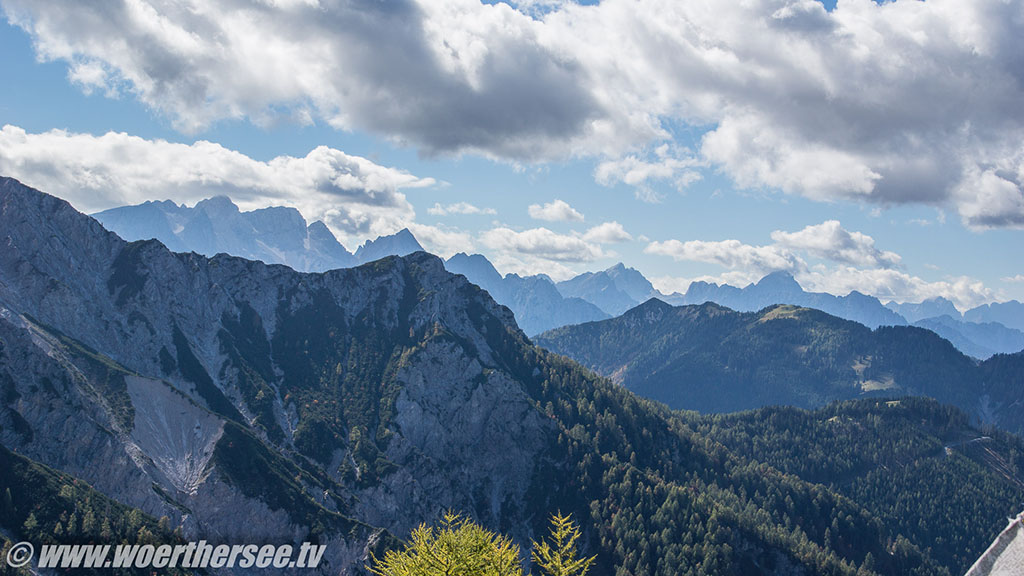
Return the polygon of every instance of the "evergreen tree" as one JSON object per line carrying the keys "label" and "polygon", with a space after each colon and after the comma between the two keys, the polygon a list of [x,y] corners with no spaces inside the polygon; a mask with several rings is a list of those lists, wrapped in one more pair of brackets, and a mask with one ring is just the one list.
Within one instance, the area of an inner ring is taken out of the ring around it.
{"label": "evergreen tree", "polygon": [[578,528],[571,520],[571,515],[564,516],[557,512],[552,518],[551,536],[550,541],[535,543],[531,558],[547,576],[585,576],[596,557],[584,558],[577,558],[577,542],[581,534]]}
{"label": "evergreen tree", "polygon": [[519,547],[506,537],[497,535],[458,515],[447,513],[438,528],[422,525],[412,532],[411,540],[402,551],[388,551],[382,561],[373,556],[374,566],[370,568],[371,573],[380,576],[523,576],[519,561]]}

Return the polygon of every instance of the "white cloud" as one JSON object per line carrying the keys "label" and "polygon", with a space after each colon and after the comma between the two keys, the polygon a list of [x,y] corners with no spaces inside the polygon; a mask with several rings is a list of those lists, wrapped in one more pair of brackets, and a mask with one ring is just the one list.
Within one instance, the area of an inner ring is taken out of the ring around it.
{"label": "white cloud", "polygon": [[792,250],[802,251],[818,258],[865,267],[895,268],[899,266],[901,259],[899,255],[889,251],[881,251],[875,248],[873,238],[860,232],[850,232],[843,228],[838,220],[830,220],[821,224],[808,226],[797,232],[773,231],[770,236],[776,245]]}
{"label": "white cloud", "polygon": [[968,277],[956,277],[938,281],[928,281],[901,271],[889,269],[860,269],[842,266],[829,269],[814,269],[796,277],[802,285],[813,291],[821,291],[836,294],[847,294],[854,290],[877,297],[880,301],[921,302],[929,298],[942,297],[949,299],[962,311],[997,299],[998,294],[979,281]]}
{"label": "white cloud", "polygon": [[758,0],[718,3],[665,0],[604,0],[596,6],[547,0],[484,4],[476,0],[318,3],[290,2],[181,4],[162,2],[85,3],[72,0],[6,0],[2,6],[9,20],[29,31],[40,59],[68,62],[70,80],[85,89],[133,96],[170,119],[182,130],[198,131],[223,118],[266,123],[283,116],[373,132],[431,153],[474,153],[519,163],[593,157],[600,163],[594,177],[607,182],[643,182],[636,191],[653,198],[649,184],[661,179],[679,186],[692,177],[687,167],[644,153],[682,133],[707,131],[693,155],[746,187],[775,189],[820,200],[850,199],[882,206],[915,202],[955,208],[968,227],[1024,227],[1024,126],[1021,39],[1024,32],[1019,3],[1004,0],[842,1],[829,13],[816,0]]}
{"label": "white cloud", "polygon": [[432,153],[469,152],[519,160],[567,156],[565,150],[586,139],[591,122],[604,113],[586,87],[585,72],[568,57],[544,47],[540,23],[504,4],[485,6],[476,1],[424,2],[401,0],[390,2],[253,2],[240,6],[225,1],[187,4],[144,1],[90,4],[71,0],[9,0],[2,6],[9,20],[29,31],[41,59],[66,61],[74,69],[85,63],[94,69],[81,84],[91,89],[102,83],[128,93],[169,117],[177,128],[192,134],[222,119],[247,118],[261,124],[298,111],[340,129],[364,129],[419,146]]}
{"label": "white cloud", "polygon": [[557,199],[549,203],[529,205],[528,210],[529,216],[534,219],[549,221],[577,221],[582,222],[584,218],[583,214],[574,209],[567,202]]}
{"label": "white cloud", "polygon": [[[937,281],[929,281],[899,270],[901,259],[898,254],[877,249],[873,238],[862,233],[845,230],[838,221],[827,221],[821,224],[808,226],[796,232],[775,231],[771,233],[772,244],[761,246],[748,245],[736,240],[714,241],[693,240],[686,242],[675,240],[649,243],[644,252],[669,256],[675,260],[716,264],[728,270],[724,273],[690,278],[666,276],[651,280],[659,290],[685,292],[692,281],[705,281],[742,287],[774,271],[789,271],[806,290],[845,295],[854,290],[877,297],[882,301],[917,302],[940,296],[950,299],[963,310],[994,299],[999,295],[979,281],[968,277],[955,277]],[[813,265],[808,264],[807,257],[820,259],[826,262]]]}
{"label": "white cloud", "polygon": [[1002,278],[1002,282],[1013,283],[1024,283],[1024,274],[1019,274],[1014,276],[1010,276]]}
{"label": "white cloud", "polygon": [[321,145],[302,157],[280,156],[264,162],[204,140],[189,144],[144,139],[113,131],[100,136],[55,130],[34,135],[10,124],[0,129],[0,173],[14,177],[27,184],[66,199],[85,213],[160,198],[191,204],[217,194],[227,194],[244,210],[282,204],[297,207],[308,220],[323,220],[345,240],[359,240],[393,232],[405,226],[416,214],[401,189],[431,186],[435,182]]}
{"label": "white cloud", "polygon": [[466,252],[471,253],[474,249],[474,244],[471,234],[461,230],[445,228],[410,222],[408,227],[415,237],[419,241],[426,251],[446,259],[459,252]]}
{"label": "white cloud", "polygon": [[487,256],[495,267],[502,275],[512,273],[524,277],[544,273],[556,282],[566,280],[576,276],[578,272],[564,263],[519,253],[495,252]]}
{"label": "white cloud", "polygon": [[[987,288],[978,280],[966,277],[959,277],[936,281],[929,281],[897,270],[887,269],[861,269],[845,266],[833,267],[817,267],[796,273],[794,277],[805,290],[813,292],[825,292],[838,295],[846,295],[853,291],[874,296],[882,301],[919,302],[929,298],[942,297],[950,299],[961,311],[998,299],[999,294]],[[650,279],[656,289],[667,294],[674,292],[685,293],[692,282],[700,281],[742,287],[761,279],[763,274],[742,270],[733,270],[717,275],[705,275],[689,278],[663,276]]]}
{"label": "white cloud", "polygon": [[745,270],[751,273],[761,273],[779,270],[798,271],[807,268],[805,258],[809,257],[827,260],[836,263],[875,268],[897,268],[902,259],[897,253],[876,249],[874,238],[860,232],[845,230],[839,221],[829,220],[817,225],[810,225],[796,232],[777,230],[770,233],[773,244],[761,246],[748,245],[737,240],[711,241],[694,240],[683,242],[674,239],[662,242],[651,242],[644,250],[648,253],[669,256],[678,261],[691,261],[717,264],[732,270]]}
{"label": "white cloud", "polygon": [[1007,165],[1006,169],[983,168],[976,166],[968,168],[967,173],[954,192],[960,198],[959,209],[962,218],[967,225],[975,228],[1024,227],[1024,159],[1024,148],[1022,148],[1016,167]]}
{"label": "white cloud", "polygon": [[669,182],[680,192],[703,177],[697,169],[701,164],[689,150],[674,151],[668,144],[662,144],[655,149],[649,158],[631,154],[620,158],[607,160],[600,163],[594,171],[595,182],[605,186],[613,186],[619,182],[635,188],[640,199],[657,200],[657,196],[651,190],[650,183],[657,181]]}
{"label": "white cloud", "polygon": [[494,215],[498,212],[491,208],[481,208],[466,202],[458,202],[452,204],[444,205],[437,203],[432,207],[427,210],[429,214],[438,216],[451,215]]}
{"label": "white cloud", "polygon": [[483,244],[494,250],[508,253],[521,254],[563,263],[570,262],[575,263],[592,261],[606,256],[600,246],[573,235],[558,234],[546,228],[536,228],[518,232],[506,227],[499,227],[481,233],[480,239]]}
{"label": "white cloud", "polygon": [[592,227],[585,232],[582,237],[586,241],[600,243],[614,243],[630,241],[634,238],[624,228],[621,224],[616,221],[611,221]]}
{"label": "white cloud", "polygon": [[803,263],[796,255],[786,249],[776,246],[751,246],[734,239],[719,241],[708,241],[694,240],[683,242],[674,239],[662,242],[652,242],[644,249],[645,253],[669,256],[678,261],[690,261],[716,264],[731,269],[741,269],[749,273],[760,274],[778,270],[796,271]]}

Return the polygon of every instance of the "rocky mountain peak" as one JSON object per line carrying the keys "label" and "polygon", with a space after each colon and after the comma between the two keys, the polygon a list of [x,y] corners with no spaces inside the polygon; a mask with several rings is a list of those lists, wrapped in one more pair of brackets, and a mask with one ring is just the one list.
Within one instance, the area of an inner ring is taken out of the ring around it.
{"label": "rocky mountain peak", "polygon": [[787,293],[802,292],[802,288],[791,273],[787,271],[775,271],[765,276],[754,285],[759,289],[782,293]]}
{"label": "rocky mountain peak", "polygon": [[394,234],[380,237],[374,240],[368,240],[356,250],[355,257],[361,264],[392,255],[404,256],[415,252],[423,251],[423,248],[406,227]]}

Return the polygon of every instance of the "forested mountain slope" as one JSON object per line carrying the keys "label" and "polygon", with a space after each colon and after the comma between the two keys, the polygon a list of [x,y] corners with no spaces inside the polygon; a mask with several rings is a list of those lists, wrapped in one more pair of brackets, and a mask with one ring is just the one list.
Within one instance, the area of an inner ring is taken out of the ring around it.
{"label": "forested mountain slope", "polygon": [[1024,372],[1005,367],[1007,357],[1000,354],[981,364],[958,351],[947,341],[928,330],[906,326],[882,327],[876,330],[814,310],[789,306],[773,306],[757,312],[740,313],[714,304],[674,307],[653,299],[618,318],[552,330],[534,339],[539,345],[574,359],[641,395],[680,408],[709,412],[730,412],[772,405],[819,407],[831,401],[872,396],[922,395],[963,408],[978,422],[995,425],[1016,433],[1024,433]]}

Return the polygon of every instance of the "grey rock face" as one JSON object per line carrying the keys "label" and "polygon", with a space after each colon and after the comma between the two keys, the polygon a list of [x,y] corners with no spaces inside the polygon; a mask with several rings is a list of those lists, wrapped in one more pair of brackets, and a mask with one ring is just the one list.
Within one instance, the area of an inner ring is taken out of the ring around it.
{"label": "grey rock face", "polygon": [[[551,428],[517,380],[507,373],[492,345],[505,331],[517,331],[513,315],[464,278],[446,272],[440,260],[424,253],[378,261],[363,267],[311,274],[233,257],[173,253],[157,241],[126,242],[63,202],[4,178],[0,184],[0,376],[5,388],[0,408],[0,442],[30,457],[79,476],[118,500],[181,525],[188,535],[233,540],[301,541],[309,535],[313,515],[327,519],[328,573],[353,573],[363,565],[367,548],[385,528],[400,535],[451,506],[526,537],[528,520],[515,512],[528,487]],[[378,342],[397,348],[378,351],[395,356],[392,388],[365,392],[395,409],[374,421],[379,433],[391,439],[380,456],[390,463],[373,481],[343,477],[336,464],[353,460],[354,448],[345,437],[354,424],[323,447],[335,456],[330,464],[299,456],[298,438],[311,427],[308,407],[297,406],[296,396],[323,392],[308,376],[324,366],[303,364],[304,356],[320,350],[333,355],[333,344]],[[277,485],[275,479],[240,476],[234,461],[253,458],[242,450],[263,454],[272,473],[279,465],[297,478]],[[233,210],[226,202],[213,201],[202,210],[230,218]],[[274,495],[283,490],[304,504],[284,509]]]}

